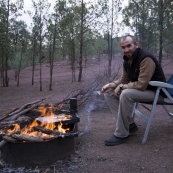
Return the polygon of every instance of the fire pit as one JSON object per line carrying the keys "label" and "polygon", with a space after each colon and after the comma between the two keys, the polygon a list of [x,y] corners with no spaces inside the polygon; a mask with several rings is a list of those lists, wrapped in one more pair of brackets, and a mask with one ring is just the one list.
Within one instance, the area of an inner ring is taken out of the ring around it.
{"label": "fire pit", "polygon": [[[39,111],[37,112],[38,116],[35,116],[32,120],[22,123],[13,125],[7,128],[3,128],[5,132],[5,136],[4,134],[1,135],[3,140],[0,142],[4,145],[1,145],[1,155],[4,161],[10,164],[15,167],[31,166],[48,165],[55,162],[61,158],[65,157],[75,152],[76,138],[78,135],[78,124],[77,124],[80,120],[77,113],[77,106],[76,99],[72,98],[70,101],[70,111],[62,110],[54,110],[53,114],[51,108],[51,114],[46,114],[43,110],[38,114]],[[31,111],[27,115],[29,116],[35,111]],[[45,116],[43,114],[47,115]],[[17,127],[20,126],[20,128]]]}

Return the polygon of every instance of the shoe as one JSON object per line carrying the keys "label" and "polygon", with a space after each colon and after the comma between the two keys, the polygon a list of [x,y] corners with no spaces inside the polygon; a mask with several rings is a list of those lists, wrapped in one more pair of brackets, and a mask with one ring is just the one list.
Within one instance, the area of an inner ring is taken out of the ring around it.
{"label": "shoe", "polygon": [[129,125],[129,134],[133,134],[134,132],[138,131],[138,127],[137,126],[135,123],[133,123]]}
{"label": "shoe", "polygon": [[107,146],[111,146],[118,145],[127,141],[129,137],[129,136],[124,138],[120,138],[115,136],[116,135],[112,135],[111,137],[106,140],[105,141],[105,145]]}

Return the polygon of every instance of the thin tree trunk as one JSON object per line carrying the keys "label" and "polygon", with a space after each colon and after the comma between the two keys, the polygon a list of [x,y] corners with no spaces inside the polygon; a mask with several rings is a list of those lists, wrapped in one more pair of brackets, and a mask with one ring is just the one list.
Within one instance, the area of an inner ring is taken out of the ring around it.
{"label": "thin tree trunk", "polygon": [[32,85],[34,85],[34,79],[35,65],[35,51],[36,41],[34,37],[33,53],[32,56]]}
{"label": "thin tree trunk", "polygon": [[83,18],[84,13],[83,15],[84,12],[83,9],[84,11],[83,6],[83,0],[82,0],[81,5],[82,5],[81,18],[81,30],[80,34],[81,32],[80,39],[80,52],[79,67],[79,71],[78,82],[81,82],[82,77],[82,73],[83,67],[82,69],[83,57],[83,21],[84,23]]}
{"label": "thin tree trunk", "polygon": [[57,18],[55,21],[55,26],[53,38],[53,47],[52,58],[50,60],[50,80],[49,89],[51,92],[52,88],[52,83],[53,69],[54,58],[55,54],[56,40],[57,26]]}
{"label": "thin tree trunk", "polygon": [[9,83],[8,74],[8,64],[9,50],[8,51],[9,44],[9,26],[8,28],[9,24],[9,15],[10,5],[9,7],[10,0],[8,0],[8,6],[7,4],[8,7],[7,12],[8,12],[7,16],[6,29],[6,38],[7,44],[8,46],[6,47],[5,58],[5,69],[4,67],[5,73],[5,77],[4,75],[5,78],[4,83],[5,81],[4,86],[7,87],[8,87]]}
{"label": "thin tree trunk", "polygon": [[21,52],[21,56],[19,64],[18,72],[17,77],[17,88],[19,85],[19,77],[21,69],[21,65],[23,56],[22,53],[22,49]]}
{"label": "thin tree trunk", "polygon": [[158,4],[159,2],[159,63],[162,64],[162,58],[163,44],[163,0],[159,0]]}

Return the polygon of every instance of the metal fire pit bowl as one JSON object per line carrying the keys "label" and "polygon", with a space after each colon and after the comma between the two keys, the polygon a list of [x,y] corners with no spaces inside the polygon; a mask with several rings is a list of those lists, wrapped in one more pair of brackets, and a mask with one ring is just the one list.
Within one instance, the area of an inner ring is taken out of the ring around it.
{"label": "metal fire pit bowl", "polygon": [[[56,138],[48,141],[42,142],[34,142],[18,143],[9,143],[6,145],[1,149],[1,153],[2,159],[6,162],[10,164],[14,167],[24,167],[43,166],[49,165],[53,163],[62,158],[74,153],[75,152],[76,138],[77,137],[70,137],[68,138]],[[72,132],[77,132],[77,124],[69,125],[74,127]]]}
{"label": "metal fire pit bowl", "polygon": [[[58,137],[51,140],[47,140],[43,142],[17,142],[15,143],[9,142],[4,146],[1,149],[1,156],[4,161],[10,164],[14,167],[25,167],[44,166],[49,165],[53,163],[62,158],[74,153],[75,149],[76,141],[76,136],[78,129],[78,123],[80,120],[77,114],[77,99],[75,98],[71,98],[70,101],[70,109],[69,111],[63,110],[59,112],[55,112],[58,114],[62,113],[66,114],[66,113],[71,115],[71,118],[61,122],[63,127],[67,128],[71,128],[69,133],[74,135],[67,136],[69,135],[65,135],[65,138]],[[40,124],[43,120],[44,119],[40,118],[37,119],[38,115],[35,117]],[[55,124],[59,124],[60,122],[54,120]],[[21,127],[23,127],[27,124],[21,124],[20,123]]]}

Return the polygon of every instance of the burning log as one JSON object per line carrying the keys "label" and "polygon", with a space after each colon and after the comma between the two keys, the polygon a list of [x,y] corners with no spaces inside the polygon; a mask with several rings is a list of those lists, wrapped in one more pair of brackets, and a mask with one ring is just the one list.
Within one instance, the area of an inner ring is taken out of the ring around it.
{"label": "burning log", "polygon": [[19,141],[35,142],[41,142],[45,141],[45,139],[41,137],[35,137],[21,134],[12,134],[11,136]]}
{"label": "burning log", "polygon": [[32,128],[36,131],[41,131],[43,133],[47,134],[51,134],[57,136],[61,135],[61,133],[60,132],[56,132],[52,130],[46,129],[40,126],[35,126]]}

